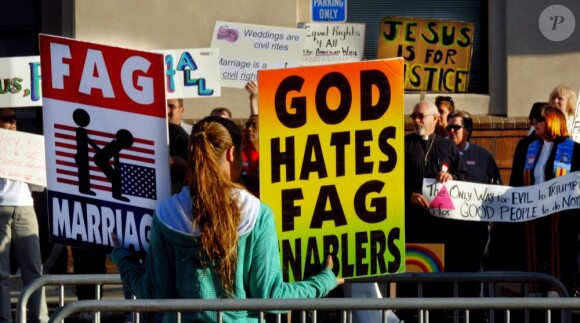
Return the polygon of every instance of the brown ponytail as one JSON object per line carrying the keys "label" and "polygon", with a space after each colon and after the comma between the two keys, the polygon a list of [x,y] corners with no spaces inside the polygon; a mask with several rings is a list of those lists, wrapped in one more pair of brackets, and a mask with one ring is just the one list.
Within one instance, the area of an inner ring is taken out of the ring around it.
{"label": "brown ponytail", "polygon": [[204,254],[200,258],[204,267],[214,267],[228,298],[234,294],[234,284],[237,261],[238,226],[240,221],[240,211],[232,191],[239,186],[231,181],[226,172],[220,167],[219,159],[229,148],[234,147],[238,154],[242,147],[241,131],[232,120],[219,117],[206,117],[194,125],[190,138],[188,167],[189,171],[190,194],[193,206],[193,226],[199,228],[202,247]]}

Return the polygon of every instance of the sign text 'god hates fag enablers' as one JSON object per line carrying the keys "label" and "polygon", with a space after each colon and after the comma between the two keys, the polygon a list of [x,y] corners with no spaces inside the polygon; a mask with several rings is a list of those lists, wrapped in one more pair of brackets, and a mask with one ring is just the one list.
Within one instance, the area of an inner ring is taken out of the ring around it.
{"label": "sign text 'god hates fag enablers'", "polygon": [[260,152],[260,171],[261,199],[273,208],[276,220],[285,280],[302,280],[320,269],[320,265],[328,254],[333,256],[335,273],[344,277],[363,277],[403,271],[404,265],[404,224],[403,153],[403,59],[259,71],[258,75],[260,116]]}

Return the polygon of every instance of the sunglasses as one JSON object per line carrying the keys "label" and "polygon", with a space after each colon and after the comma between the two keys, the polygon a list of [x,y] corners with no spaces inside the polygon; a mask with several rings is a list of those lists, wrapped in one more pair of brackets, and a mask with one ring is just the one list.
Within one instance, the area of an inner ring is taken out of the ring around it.
{"label": "sunglasses", "polygon": [[4,122],[15,122],[16,120],[16,115],[10,115],[12,116],[8,116],[0,117],[0,121],[1,120]]}
{"label": "sunglasses", "polygon": [[458,131],[459,129],[464,128],[464,125],[448,125],[446,128],[447,131],[451,131],[452,128],[454,131]]}
{"label": "sunglasses", "polygon": [[544,122],[546,121],[545,117],[541,116],[534,118],[534,121],[537,123]]}
{"label": "sunglasses", "polygon": [[434,114],[425,114],[425,115],[421,113],[412,113],[410,116],[412,120],[414,120],[418,118],[422,120],[425,117],[433,115]]}

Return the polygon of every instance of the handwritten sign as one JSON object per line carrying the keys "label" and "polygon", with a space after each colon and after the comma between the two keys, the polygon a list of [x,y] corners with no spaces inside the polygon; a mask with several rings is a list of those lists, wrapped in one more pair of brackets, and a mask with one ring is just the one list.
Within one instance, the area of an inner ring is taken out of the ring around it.
{"label": "handwritten sign", "polygon": [[430,203],[430,213],[435,216],[458,220],[496,222],[524,222],[547,216],[556,212],[580,208],[580,172],[574,172],[536,185],[523,187],[514,187],[455,181],[444,183],[437,182],[433,179],[424,179],[423,186],[423,194]]}
{"label": "handwritten sign", "polygon": [[46,188],[46,174],[45,157],[44,140],[43,136],[22,132],[3,129],[0,129],[0,166],[0,178],[5,178],[42,186]]}
{"label": "handwritten sign", "polygon": [[338,23],[306,23],[302,25],[306,32],[303,52],[302,65],[304,66],[319,65],[333,63],[361,61],[363,57],[365,32],[365,24],[347,23],[342,24]]}
{"label": "handwritten sign", "polygon": [[260,168],[260,197],[275,211],[284,280],[302,280],[318,270],[326,254],[332,254],[335,260],[335,273],[344,277],[365,277],[400,272],[404,269],[404,173],[402,160],[404,147],[404,128],[402,74],[403,59],[390,59],[365,62],[260,71],[258,75],[260,115]]}
{"label": "handwritten sign", "polygon": [[40,56],[27,56],[24,57],[0,58],[0,107],[10,107],[14,108],[19,107],[42,106],[41,91],[41,81],[40,60]]}
{"label": "handwritten sign", "polygon": [[[570,134],[573,140],[577,142],[580,142],[580,100],[578,100],[575,111],[573,124],[572,129],[569,129]],[[580,99],[580,92],[578,94]]]}
{"label": "handwritten sign", "polygon": [[258,70],[283,68],[300,66],[302,58],[305,31],[303,29],[272,26],[256,25],[217,21],[215,25],[211,48],[219,48],[222,85],[226,87],[243,88],[248,81],[256,80]]}
{"label": "handwritten sign", "polygon": [[405,61],[405,90],[423,90],[437,92],[467,92],[472,51],[474,30],[473,23],[421,18],[393,17],[385,17],[381,23],[378,46],[378,58],[403,57]]}
{"label": "handwritten sign", "polygon": [[166,90],[168,99],[191,98],[202,98],[217,97],[221,96],[221,88],[219,74],[219,49],[215,48],[206,48],[204,49],[184,49],[162,50],[156,52],[163,54],[165,59],[166,75]]}
{"label": "handwritten sign", "polygon": [[111,233],[116,233],[122,245],[141,253],[147,250],[152,216],[156,204],[170,196],[169,151],[167,133],[164,58],[162,54],[119,48],[40,34],[40,48],[43,71],[43,91],[44,95],[43,118],[46,154],[50,234],[51,241],[74,246],[107,251],[112,247]]}

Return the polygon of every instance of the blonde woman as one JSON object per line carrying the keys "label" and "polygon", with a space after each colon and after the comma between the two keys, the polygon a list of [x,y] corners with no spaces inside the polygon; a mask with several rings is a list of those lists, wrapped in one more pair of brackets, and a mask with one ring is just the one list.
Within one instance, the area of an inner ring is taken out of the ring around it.
{"label": "blonde woman", "polygon": [[570,133],[573,131],[573,124],[575,116],[576,107],[577,101],[577,97],[575,92],[570,88],[566,86],[560,85],[552,90],[549,96],[549,103],[557,107],[564,112],[564,114],[566,117],[566,122],[567,128]]}

